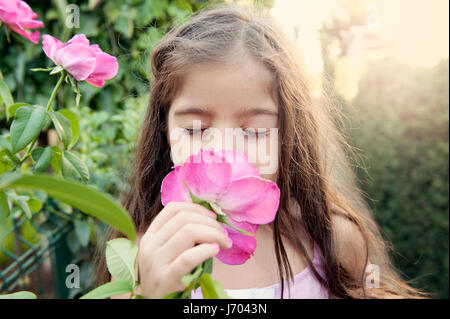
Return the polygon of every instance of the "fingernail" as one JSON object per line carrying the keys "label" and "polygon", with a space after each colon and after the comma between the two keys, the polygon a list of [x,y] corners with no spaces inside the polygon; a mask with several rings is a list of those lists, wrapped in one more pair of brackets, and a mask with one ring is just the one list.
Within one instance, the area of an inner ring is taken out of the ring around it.
{"label": "fingernail", "polygon": [[215,251],[219,251],[219,245],[217,243],[213,243],[212,245]]}

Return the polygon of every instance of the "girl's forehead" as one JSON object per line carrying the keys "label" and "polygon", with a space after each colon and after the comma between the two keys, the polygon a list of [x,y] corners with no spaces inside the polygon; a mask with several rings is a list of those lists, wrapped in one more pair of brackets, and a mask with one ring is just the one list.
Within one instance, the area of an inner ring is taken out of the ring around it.
{"label": "girl's forehead", "polygon": [[273,111],[278,111],[277,103],[273,95],[274,85],[274,77],[270,70],[261,63],[259,63],[253,59],[243,58],[242,60],[229,63],[222,63],[214,62],[198,64],[190,67],[179,82],[177,93],[173,99],[171,105],[171,112],[173,113],[194,106],[203,106],[209,109],[213,112],[231,111],[243,108],[247,108],[255,106],[262,106]]}

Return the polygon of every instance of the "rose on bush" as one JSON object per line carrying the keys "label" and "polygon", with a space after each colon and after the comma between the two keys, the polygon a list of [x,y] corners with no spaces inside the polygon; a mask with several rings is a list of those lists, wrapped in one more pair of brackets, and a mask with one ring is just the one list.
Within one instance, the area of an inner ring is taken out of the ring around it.
{"label": "rose on bush", "polygon": [[27,29],[43,28],[44,26],[43,21],[35,20],[38,16],[25,1],[17,0],[0,0],[0,20],[9,28],[18,34],[26,38],[32,42],[36,44],[39,42],[40,33],[37,30],[32,33]]}

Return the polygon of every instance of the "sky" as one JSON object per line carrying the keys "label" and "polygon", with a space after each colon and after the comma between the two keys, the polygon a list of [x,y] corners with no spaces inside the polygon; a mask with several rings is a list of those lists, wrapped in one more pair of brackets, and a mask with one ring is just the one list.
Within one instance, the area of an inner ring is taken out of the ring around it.
{"label": "sky", "polygon": [[[388,44],[389,52],[400,61],[411,65],[429,67],[433,66],[441,60],[449,57],[449,0],[375,0],[373,5],[368,6],[367,10],[371,13],[372,19],[368,22],[383,41]],[[322,26],[323,22],[330,18],[331,14],[338,12],[338,0],[275,0],[274,6],[271,10],[271,14],[288,34],[293,34],[294,27],[297,27],[300,40],[298,44],[308,66],[308,72],[313,75],[320,73],[323,69],[318,29]]]}

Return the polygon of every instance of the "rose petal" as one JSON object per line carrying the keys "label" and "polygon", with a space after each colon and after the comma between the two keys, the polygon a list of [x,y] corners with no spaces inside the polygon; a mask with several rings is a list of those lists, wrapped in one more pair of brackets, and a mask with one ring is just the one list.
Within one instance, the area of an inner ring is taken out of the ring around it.
{"label": "rose petal", "polygon": [[18,25],[13,24],[9,24],[10,28],[15,32],[20,35],[24,37],[30,41],[36,44],[39,42],[39,38],[40,34],[39,31],[36,31],[32,33],[22,28]]}
{"label": "rose petal", "polygon": [[89,46],[93,49],[94,52],[103,52],[100,48],[98,44],[93,44]]}
{"label": "rose petal", "polygon": [[183,180],[185,181],[193,193],[198,197],[211,202],[227,191],[230,181],[232,168],[231,170],[231,164],[224,162],[223,158],[215,156],[213,151],[207,151],[201,150],[198,154],[190,156],[186,162],[182,166],[179,172],[179,183],[184,186]]}
{"label": "rose petal", "polygon": [[61,41],[60,41],[56,38],[50,35],[46,34],[44,34],[42,43],[44,52],[52,61],[56,63],[55,58],[55,53],[58,48],[62,43]]}
{"label": "rose petal", "polygon": [[20,22],[20,26],[24,28],[30,28],[28,29],[39,28],[43,28],[44,26],[43,22],[38,20],[31,20],[27,19],[25,20],[21,20]]}
{"label": "rose petal", "polygon": [[[249,236],[241,233],[233,229],[226,225],[223,225],[227,231],[229,236],[233,243],[231,248],[227,249],[222,249],[214,256],[222,262],[226,264],[233,265],[239,265],[245,263],[255,251],[257,244],[255,236]],[[245,230],[250,232],[254,234],[257,228],[257,225],[253,225],[249,223],[239,222],[229,219],[231,224],[237,227]]]}
{"label": "rose petal", "polygon": [[232,168],[232,174],[231,179],[232,181],[241,177],[248,176],[260,176],[259,170],[253,164],[249,162],[248,156],[244,153],[239,151],[233,150],[222,150],[214,153],[218,156],[225,157],[226,161],[230,163]]}
{"label": "rose petal", "polygon": [[99,87],[103,87],[105,83],[105,80],[93,78],[89,78],[88,76],[88,78],[84,80],[94,86]]}
{"label": "rose petal", "polygon": [[267,224],[274,220],[279,204],[280,191],[275,182],[258,177],[244,177],[231,182],[226,193],[216,200],[217,204],[221,207],[228,216],[237,221],[244,221],[256,224]]}
{"label": "rose petal", "polygon": [[164,207],[168,203],[173,201],[184,202],[192,202],[192,201],[189,195],[185,190],[185,188],[182,188],[179,184],[178,173],[180,166],[178,166],[167,175],[165,177],[162,182],[161,187],[161,200]]}
{"label": "rose petal", "polygon": [[88,46],[91,44],[85,35],[85,34],[78,34],[74,36],[66,43],[77,43],[82,44]]}
{"label": "rose petal", "polygon": [[95,86],[100,86],[100,87],[104,85],[104,81],[113,78],[117,74],[118,68],[118,63],[116,58],[110,55],[103,52],[96,52],[96,65],[94,70],[89,77],[85,80]]}
{"label": "rose petal", "polygon": [[77,43],[70,43],[62,47],[55,53],[55,57],[57,64],[63,67],[68,72],[78,81],[84,80],[92,73],[95,68],[96,61],[95,54],[90,47],[83,44]]}

